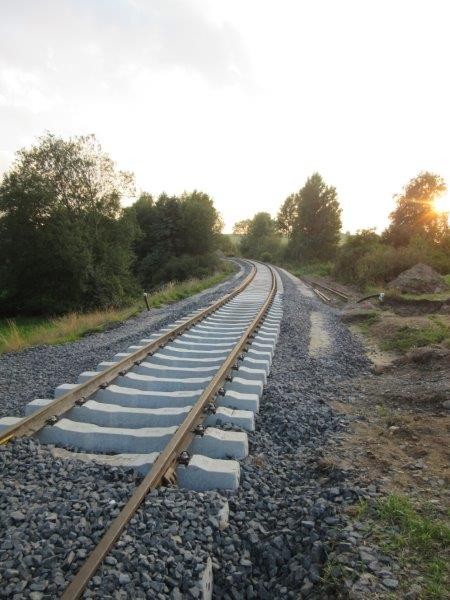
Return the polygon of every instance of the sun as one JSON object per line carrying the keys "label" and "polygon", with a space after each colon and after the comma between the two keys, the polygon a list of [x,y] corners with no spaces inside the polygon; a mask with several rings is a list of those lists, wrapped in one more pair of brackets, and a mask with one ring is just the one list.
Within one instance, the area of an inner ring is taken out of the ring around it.
{"label": "sun", "polygon": [[447,213],[445,212],[450,212],[450,194],[445,194],[435,199],[434,204],[435,210],[438,212]]}

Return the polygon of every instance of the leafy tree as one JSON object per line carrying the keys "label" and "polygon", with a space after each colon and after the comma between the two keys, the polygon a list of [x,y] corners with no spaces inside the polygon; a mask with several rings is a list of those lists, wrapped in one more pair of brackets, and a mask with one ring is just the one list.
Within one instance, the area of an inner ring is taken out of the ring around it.
{"label": "leafy tree", "polygon": [[417,177],[411,180],[405,187],[402,194],[395,196],[396,202],[396,207],[390,215],[390,224],[383,237],[388,242],[397,247],[407,245],[411,239],[417,236],[421,236],[433,243],[438,243],[444,239],[448,231],[448,219],[446,214],[438,213],[434,207],[434,201],[447,190],[445,182],[439,175],[428,172],[421,172]]}
{"label": "leafy tree", "polygon": [[131,244],[135,230],[131,221],[124,219],[119,198],[133,194],[133,177],[128,173],[117,171],[112,161],[102,150],[94,136],[77,137],[67,140],[46,133],[33,148],[19,150],[15,163],[5,175],[0,186],[0,250],[2,257],[0,269],[0,310],[4,313],[56,313],[122,303],[133,289],[133,279],[130,273],[132,258]]}
{"label": "leafy tree", "polygon": [[277,225],[279,232],[287,236],[291,237],[298,215],[299,194],[291,194],[286,198],[279,211],[277,217]]}
{"label": "leafy tree", "polygon": [[271,217],[269,213],[263,212],[256,214],[251,221],[247,232],[242,238],[240,242],[241,250],[244,256],[259,259],[272,260],[279,254],[281,245],[281,240],[277,230],[276,222]]}
{"label": "leafy tree", "polygon": [[233,227],[233,233],[237,235],[243,235],[247,234],[252,221],[251,219],[246,219],[235,223]]}
{"label": "leafy tree", "polygon": [[304,186],[298,193],[298,214],[295,220],[289,247],[289,252],[293,258],[307,261],[314,260],[326,260],[332,258],[336,251],[339,241],[341,225],[341,210],[337,197],[336,189],[325,184],[320,174],[314,173],[306,182]]}
{"label": "leafy tree", "polygon": [[185,193],[178,197],[162,193],[155,203],[148,193],[140,198],[129,210],[135,217],[140,233],[135,245],[136,257],[136,272],[143,287],[149,288],[174,279],[181,280],[194,276],[203,276],[217,268],[218,260],[215,251],[219,246],[222,222],[212,200],[207,194],[195,190],[191,193]]}
{"label": "leafy tree", "polygon": [[374,229],[359,230],[354,234],[346,234],[345,241],[338,249],[334,266],[334,274],[342,280],[350,283],[359,281],[358,265],[360,260],[367,254],[373,252],[376,247],[380,245],[380,236],[376,233]]}

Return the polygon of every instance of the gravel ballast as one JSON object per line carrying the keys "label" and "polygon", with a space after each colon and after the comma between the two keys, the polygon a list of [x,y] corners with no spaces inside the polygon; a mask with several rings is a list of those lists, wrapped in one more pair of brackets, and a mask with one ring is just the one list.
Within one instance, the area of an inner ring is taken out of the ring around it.
{"label": "gravel ballast", "polygon": [[[236,494],[198,493],[175,489],[159,489],[148,496],[84,595],[99,598],[201,598],[200,580],[210,557],[214,574],[214,597],[226,599],[253,598],[339,598],[331,583],[339,581],[339,590],[356,598],[368,598],[372,594],[396,588],[396,565],[365,542],[365,524],[349,520],[344,509],[361,498],[377,497],[378,489],[373,485],[361,489],[354,473],[337,468],[329,469],[321,461],[324,450],[339,446],[339,435],[347,423],[332,412],[327,402],[339,398],[338,382],[368,372],[369,364],[362,349],[341,322],[337,311],[312,298],[301,296],[292,281],[282,274],[284,289],[284,312],[279,341],[257,419],[257,431],[249,435],[250,457],[241,462],[241,486]],[[47,449],[28,439],[7,445],[0,450],[5,483],[0,496],[1,525],[5,532],[0,547],[0,596],[38,599],[55,597],[75,571],[84,552],[93,545],[136,483],[132,471],[56,460]],[[308,351],[311,310],[321,312],[332,344],[323,356],[311,358]],[[143,335],[142,328],[111,342],[107,349],[108,357]],[[92,355],[88,364],[81,355],[71,378],[100,360],[93,347],[87,346]],[[69,381],[61,360],[59,380],[42,382],[42,386]],[[183,312],[178,305],[161,319],[174,320]],[[230,512],[228,527],[220,520],[228,505]],[[34,350],[43,352],[37,360],[47,360],[47,348]],[[91,341],[87,338],[70,346]],[[41,485],[44,475],[48,483]],[[115,334],[116,330],[101,335]]]}

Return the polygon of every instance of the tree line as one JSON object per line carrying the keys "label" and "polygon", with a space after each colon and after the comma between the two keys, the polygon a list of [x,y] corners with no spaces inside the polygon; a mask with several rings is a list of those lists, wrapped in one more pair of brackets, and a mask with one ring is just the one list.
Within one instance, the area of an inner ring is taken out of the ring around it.
{"label": "tree line", "polygon": [[395,206],[389,217],[389,225],[380,236],[374,229],[359,230],[354,234],[342,234],[341,210],[335,187],[326,184],[319,173],[314,173],[299,191],[289,195],[282,204],[275,219],[268,213],[258,213],[252,218],[236,223],[232,232],[240,236],[239,249],[244,256],[275,262],[290,262],[307,265],[314,264],[326,273],[331,273],[344,281],[363,285],[388,281],[400,272],[418,262],[426,262],[444,274],[450,272],[450,233],[447,214],[437,211],[434,201],[447,191],[446,183],[438,174],[423,172],[406,184],[402,192],[394,197]]}
{"label": "tree line", "polygon": [[131,207],[122,208],[121,200],[136,196],[133,174],[118,170],[109,156],[104,152],[94,136],[82,136],[66,140],[47,133],[33,146],[19,151],[12,166],[2,177],[0,190],[0,314],[7,315],[57,314],[103,307],[124,305],[142,289],[148,290],[168,281],[209,274],[218,267],[217,249],[220,242],[221,221],[211,198],[202,192],[185,193],[178,197],[162,194],[156,199],[144,192]]}

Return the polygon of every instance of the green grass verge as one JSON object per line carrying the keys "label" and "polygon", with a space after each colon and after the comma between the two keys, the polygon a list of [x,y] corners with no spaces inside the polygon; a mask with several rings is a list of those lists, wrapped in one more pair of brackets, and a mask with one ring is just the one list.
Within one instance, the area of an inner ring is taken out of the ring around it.
{"label": "green grass verge", "polygon": [[291,263],[280,265],[285,269],[297,277],[310,276],[320,276],[322,277],[330,275],[333,267],[333,263],[329,262],[325,262],[321,263],[317,262],[316,263],[298,264],[291,264]]}
{"label": "green grass verge", "polygon": [[[75,341],[85,335],[103,330],[115,323],[122,322],[142,311],[145,307],[144,300],[140,298],[132,301],[128,306],[119,309],[113,308],[85,313],[72,313],[53,318],[19,317],[12,319],[0,319],[0,353],[22,350],[27,347],[45,344],[52,345]],[[158,290],[148,295],[149,307],[156,308],[179,301],[216,285],[227,278],[235,269],[230,263],[226,263],[223,270],[209,277],[198,279],[191,279],[181,283],[173,282],[166,284]]]}
{"label": "green grass verge", "polygon": [[420,572],[418,582],[423,589],[420,598],[430,600],[441,600],[449,598],[450,568],[450,526],[437,513],[436,507],[428,503],[414,505],[405,495],[391,494],[381,499],[371,509],[366,503],[361,507],[360,518],[368,518],[373,524],[373,534],[385,552],[395,557],[399,562],[404,571],[400,585],[406,589],[414,582],[409,573],[411,570]]}
{"label": "green grass verge", "polygon": [[443,343],[447,345],[450,341],[450,327],[436,317],[429,317],[430,323],[428,326],[420,328],[410,327],[406,325],[396,330],[390,338],[381,341],[380,345],[383,350],[393,350],[406,351],[415,347],[421,347],[432,344]]}

